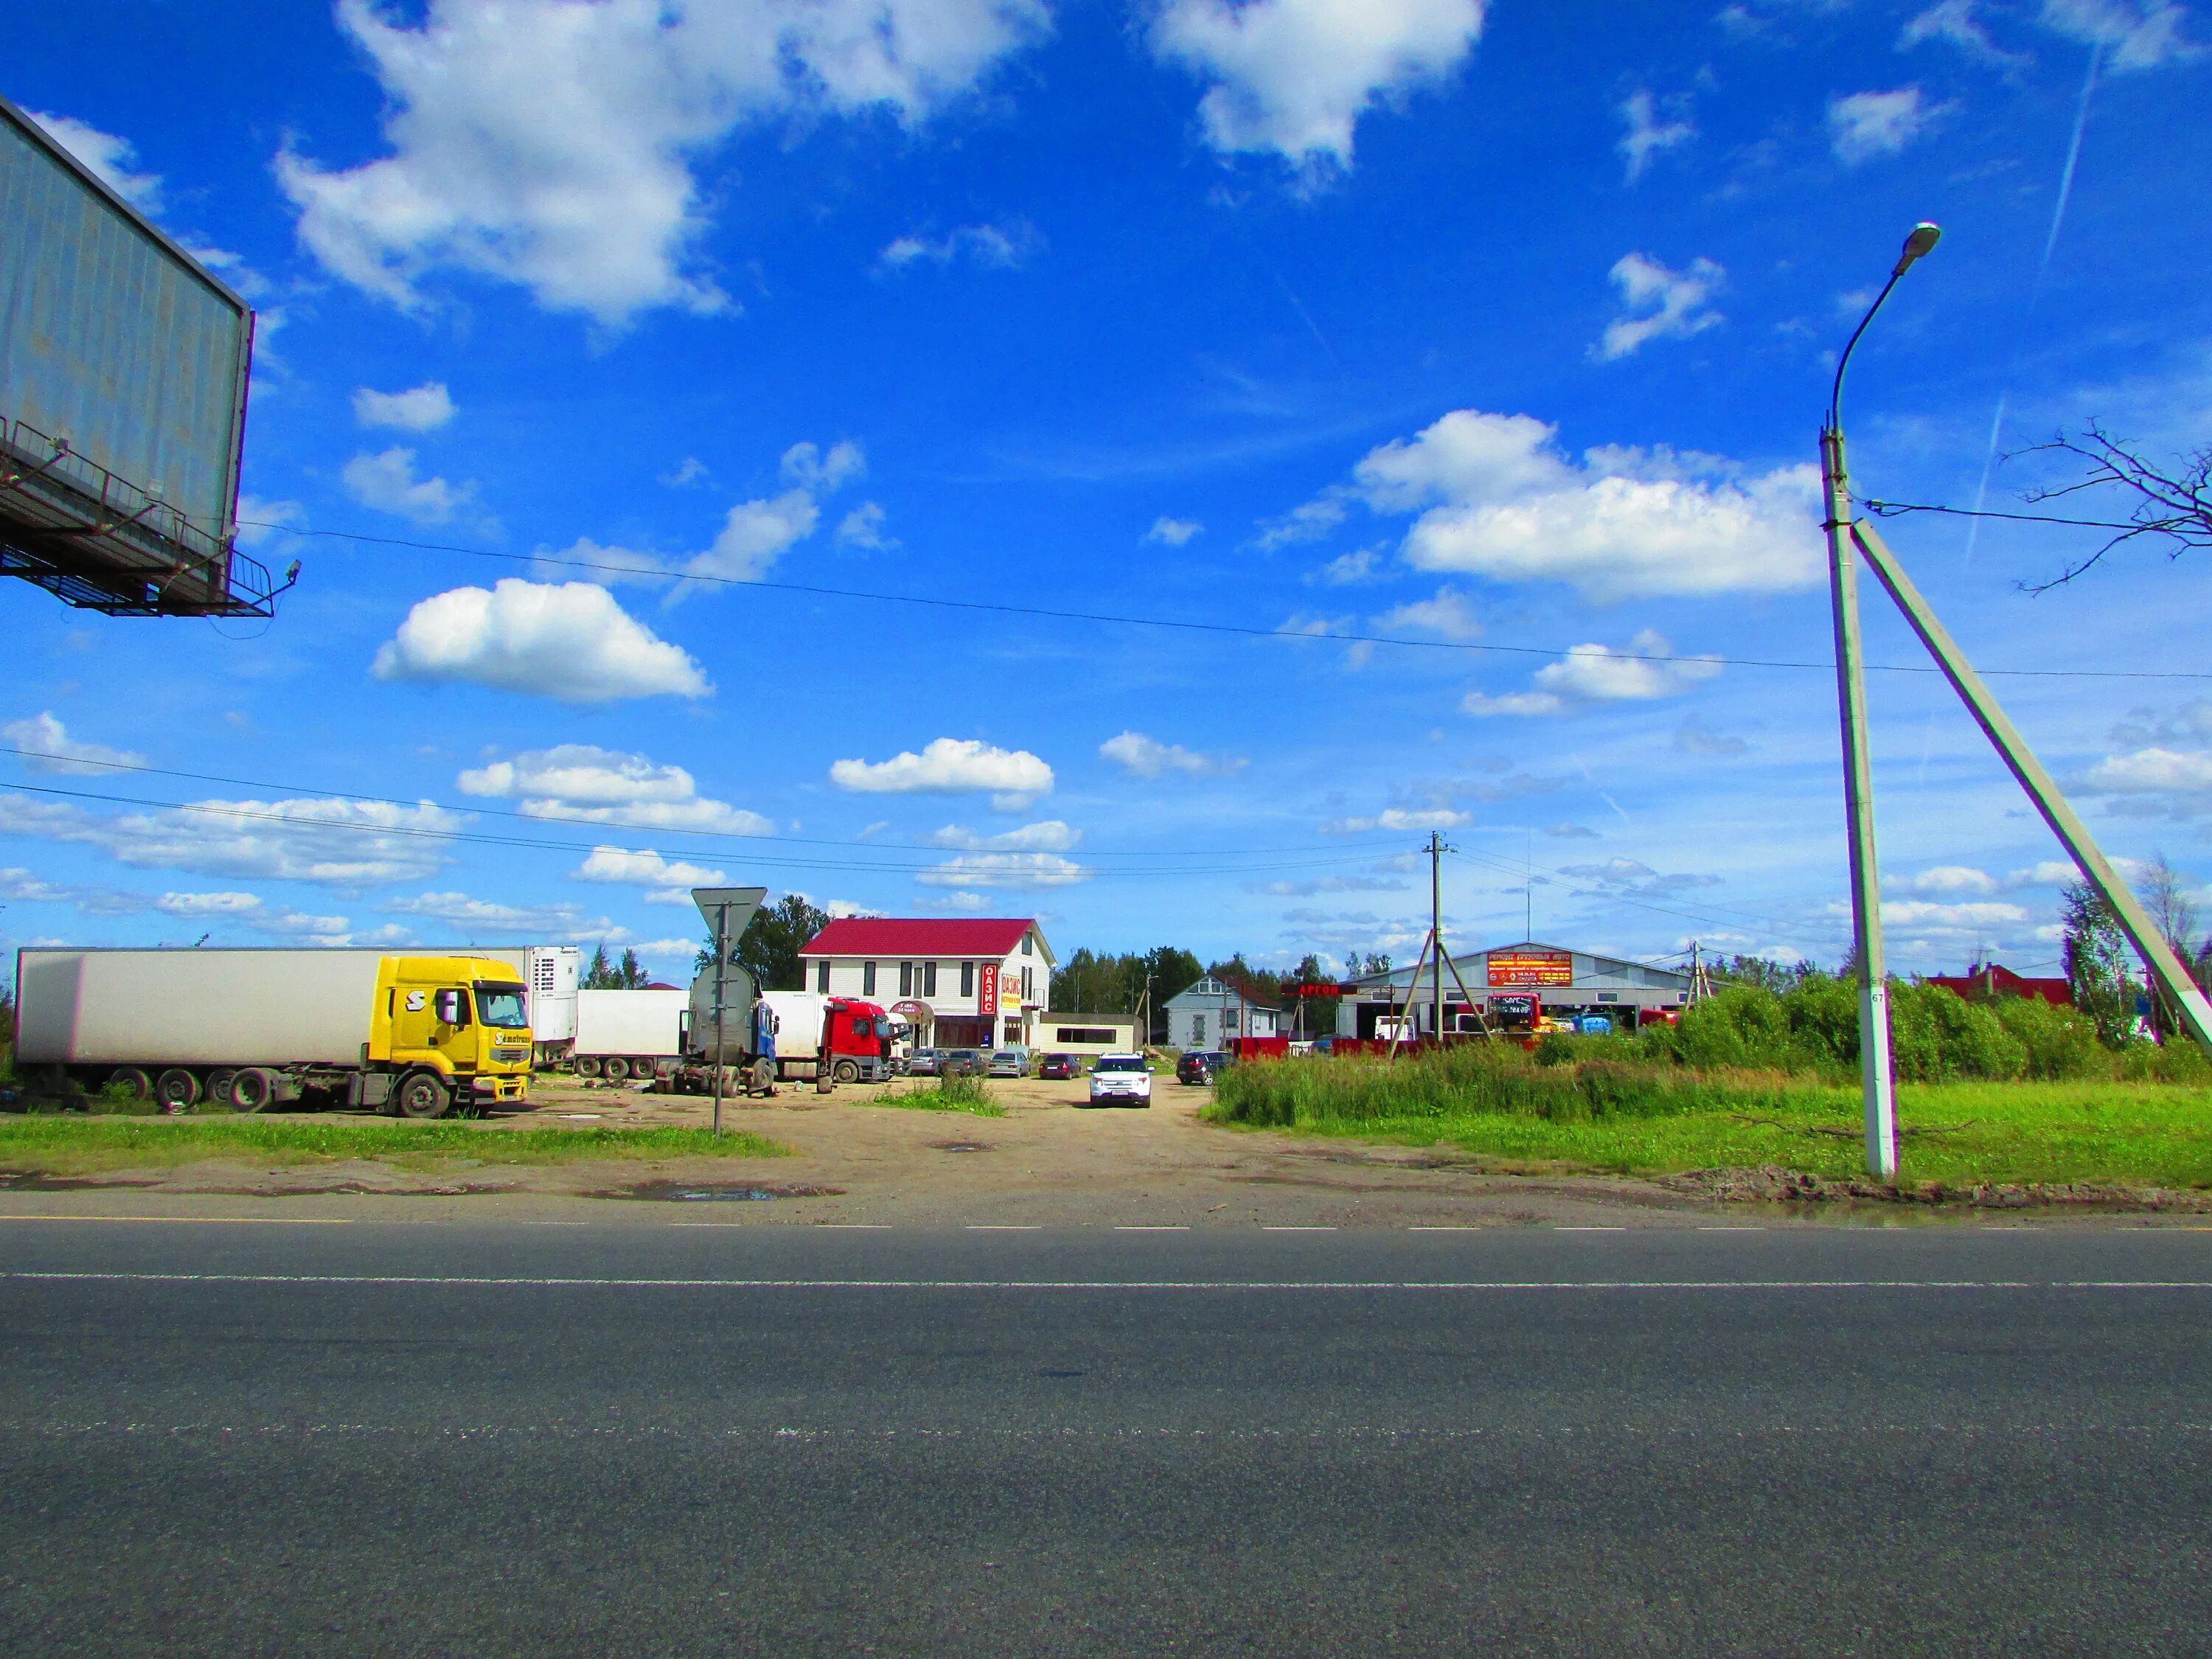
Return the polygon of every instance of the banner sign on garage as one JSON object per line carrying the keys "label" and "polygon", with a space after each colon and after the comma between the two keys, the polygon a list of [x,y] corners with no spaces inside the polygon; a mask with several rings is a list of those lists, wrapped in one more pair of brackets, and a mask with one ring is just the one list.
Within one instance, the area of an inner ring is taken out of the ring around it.
{"label": "banner sign on garage", "polygon": [[1571,953],[1565,951],[1532,950],[1492,951],[1487,957],[1487,984],[1492,987],[1571,984],[1573,976]]}

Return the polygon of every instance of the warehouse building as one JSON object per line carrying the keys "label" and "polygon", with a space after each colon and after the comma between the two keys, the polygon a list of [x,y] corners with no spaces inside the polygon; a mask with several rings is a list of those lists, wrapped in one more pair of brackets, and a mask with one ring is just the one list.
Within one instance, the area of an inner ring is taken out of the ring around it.
{"label": "warehouse building", "polygon": [[[1496,1027],[1533,999],[1534,1014],[1541,1020],[1610,1020],[1621,1031],[1672,1017],[1690,1001],[1692,983],[1689,973],[1529,940],[1449,957],[1443,974],[1445,1029],[1447,1035]],[[1433,1035],[1432,969],[1424,964],[1415,988],[1415,969],[1410,966],[1350,981],[1339,1005],[1337,1035],[1373,1041],[1395,1014],[1415,1022],[1406,1035]]]}

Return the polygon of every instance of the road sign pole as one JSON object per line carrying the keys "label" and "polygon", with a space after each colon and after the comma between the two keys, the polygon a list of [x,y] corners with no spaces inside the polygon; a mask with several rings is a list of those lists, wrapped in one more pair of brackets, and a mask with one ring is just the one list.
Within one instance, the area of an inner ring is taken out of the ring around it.
{"label": "road sign pole", "polygon": [[727,951],[726,930],[726,905],[717,907],[715,929],[713,1133],[717,1138],[720,1134],[726,1054],[724,1005]]}

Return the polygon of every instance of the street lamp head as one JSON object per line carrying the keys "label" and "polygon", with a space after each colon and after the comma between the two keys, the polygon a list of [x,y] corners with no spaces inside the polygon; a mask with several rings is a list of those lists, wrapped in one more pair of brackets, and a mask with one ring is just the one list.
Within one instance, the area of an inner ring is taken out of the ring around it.
{"label": "street lamp head", "polygon": [[1893,280],[1902,276],[1910,266],[1936,246],[1942,234],[1940,227],[1930,222],[1922,222],[1915,226],[1905,239],[1900,256],[1893,273]]}

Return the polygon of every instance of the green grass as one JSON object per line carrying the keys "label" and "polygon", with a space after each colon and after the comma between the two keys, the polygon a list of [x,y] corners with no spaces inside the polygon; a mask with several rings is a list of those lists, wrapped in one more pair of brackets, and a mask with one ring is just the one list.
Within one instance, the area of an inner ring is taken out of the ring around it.
{"label": "green grass", "polygon": [[668,1159],[695,1157],[759,1158],[787,1156],[790,1149],[759,1135],[735,1131],[717,1138],[706,1129],[672,1127],[644,1128],[509,1129],[465,1121],[410,1122],[308,1117],[153,1118],[33,1115],[0,1118],[0,1170],[72,1174],[143,1167],[165,1168],[216,1158],[276,1167],[367,1158],[411,1166],[465,1158],[483,1164],[550,1164],[604,1160]]}
{"label": "green grass", "polygon": [[[1773,1074],[1697,1073],[1661,1067],[1473,1066],[1399,1060],[1396,1077],[1326,1074],[1346,1060],[1240,1066],[1225,1076],[1206,1115],[1213,1121],[1405,1145],[1454,1146],[1492,1168],[1652,1174],[1771,1164],[1840,1180],[1862,1175],[1861,1105],[1856,1088]],[[1899,1085],[1900,1181],[1960,1186],[1982,1182],[2095,1182],[2183,1188],[2212,1187],[2212,1087],[2097,1079],[2063,1083],[1970,1082]]]}
{"label": "green grass", "polygon": [[943,1079],[928,1087],[902,1092],[895,1086],[879,1092],[868,1103],[910,1110],[960,1112],[987,1118],[1002,1118],[1008,1115],[1007,1109],[991,1100],[988,1089],[981,1078],[963,1075]]}

